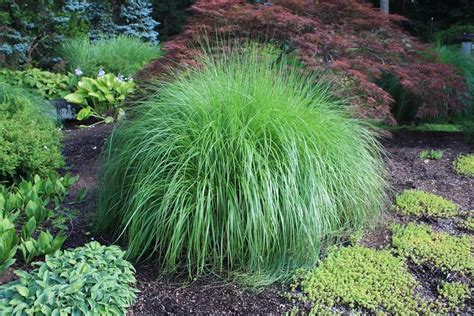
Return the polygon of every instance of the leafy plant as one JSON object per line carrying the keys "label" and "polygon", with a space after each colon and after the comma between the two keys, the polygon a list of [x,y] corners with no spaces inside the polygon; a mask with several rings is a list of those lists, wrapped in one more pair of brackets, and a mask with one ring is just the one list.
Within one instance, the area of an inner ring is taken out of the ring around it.
{"label": "leafy plant", "polygon": [[78,88],[74,93],[68,94],[65,98],[68,102],[81,105],[83,108],[77,115],[77,120],[83,120],[92,117],[105,121],[105,123],[111,123],[120,119],[124,112],[121,107],[127,95],[133,92],[135,87],[133,80],[127,79],[110,74],[105,74],[95,79],[83,77],[78,84]]}
{"label": "leafy plant", "polygon": [[296,285],[300,286],[305,299],[314,304],[316,310],[329,310],[333,307],[348,307],[353,310],[362,308],[371,312],[382,312],[392,314],[414,314],[427,310],[427,304],[423,302],[422,298],[416,294],[415,290],[418,285],[417,281],[410,273],[403,259],[394,256],[387,250],[377,250],[359,246],[335,249],[314,269],[304,273],[298,278]]}
{"label": "leafy plant", "polygon": [[[474,231],[474,217],[469,217],[464,219],[459,223],[460,228],[471,231]],[[473,210],[469,212],[471,212],[471,214],[474,214],[474,210]]]}
{"label": "leafy plant", "polygon": [[41,231],[37,239],[30,238],[26,240],[22,240],[20,246],[24,259],[26,263],[30,263],[33,258],[47,254],[51,254],[60,249],[66,238],[66,236],[61,232],[54,237],[49,231]]}
{"label": "leafy plant", "polygon": [[470,155],[460,155],[454,162],[454,167],[456,171],[460,174],[462,174],[470,176],[474,176],[474,155],[472,154]]}
{"label": "leafy plant", "polygon": [[457,215],[459,208],[457,205],[452,202],[434,194],[418,190],[406,190],[396,197],[395,203],[395,207],[402,215],[409,215],[433,217],[451,217]]}
{"label": "leafy plant", "polygon": [[50,256],[46,256],[45,262],[34,263],[38,268],[29,273],[22,271],[15,272],[20,279],[0,286],[0,309],[4,313],[9,314],[34,315],[38,314],[53,315],[125,315],[135,299],[137,290],[130,286],[135,282],[133,265],[123,259],[124,253],[116,246],[103,246],[96,242],[92,242],[81,247],[72,250],[60,251]]}
{"label": "leafy plant", "polygon": [[36,68],[35,68],[24,71],[14,71],[6,69],[0,69],[0,80],[13,86],[18,86],[29,90],[34,93],[39,93],[44,98],[49,100],[54,99],[58,99],[63,97],[70,92],[72,87],[77,83],[77,79],[75,77],[41,70]]}
{"label": "leafy plant", "polygon": [[428,226],[411,223],[405,226],[399,225],[392,226],[392,244],[396,251],[398,253],[409,258],[418,264],[426,263],[430,263],[445,272],[454,271],[471,274],[474,272],[474,259],[472,256],[472,244],[469,236],[455,237],[443,232],[435,232]]}
{"label": "leafy plant", "polygon": [[419,157],[420,159],[424,160],[428,159],[429,160],[438,160],[442,159],[443,155],[444,152],[441,150],[424,150],[420,152]]}
{"label": "leafy plant", "polygon": [[3,196],[0,195],[0,275],[4,273],[15,261],[14,258],[18,248],[18,238],[16,234],[15,227],[11,218],[11,217],[3,215],[3,207],[2,203],[4,204]]}
{"label": "leafy plant", "polygon": [[128,256],[134,260],[156,258],[165,274],[185,268],[191,276],[198,276],[206,271],[223,272],[243,276],[240,280],[256,285],[271,282],[289,275],[294,269],[313,264],[317,260],[322,244],[356,229],[378,214],[386,200],[385,189],[387,185],[380,147],[373,134],[360,121],[349,118],[341,109],[344,103],[331,95],[332,86],[315,75],[302,75],[284,62],[278,63],[254,44],[252,49],[225,49],[221,56],[203,55],[203,69],[191,69],[179,74],[173,82],[158,84],[159,92],[132,110],[130,118],[115,129],[105,149],[100,176],[100,203],[97,215],[97,228],[127,237]]}
{"label": "leafy plant", "polygon": [[449,306],[453,309],[458,310],[465,306],[465,302],[470,296],[470,291],[469,286],[460,282],[444,282],[438,287],[438,291],[441,297],[442,297],[447,301]]}
{"label": "leafy plant", "polygon": [[462,111],[466,108],[465,99],[467,88],[463,79],[454,67],[435,61],[436,57],[431,51],[431,47],[407,35],[399,25],[404,18],[397,15],[382,16],[379,10],[363,1],[351,0],[288,1],[283,0],[263,1],[253,4],[248,1],[222,0],[218,1],[198,1],[189,9],[190,17],[183,33],[162,44],[169,62],[157,61],[151,62],[144,72],[147,78],[154,79],[163,75],[171,65],[199,65],[199,44],[202,40],[203,31],[212,34],[211,39],[230,38],[270,38],[279,45],[286,45],[292,48],[308,70],[329,70],[337,83],[351,89],[336,89],[341,95],[350,96],[350,105],[353,113],[361,117],[374,119],[394,124],[395,120],[393,110],[394,98],[390,93],[377,85],[378,80],[386,73],[392,74],[398,81],[402,88],[421,102],[412,104],[417,107],[413,109],[415,120],[443,117],[451,118],[454,113]]}
{"label": "leafy plant", "polygon": [[123,35],[107,38],[103,38],[95,42],[90,41],[86,38],[76,38],[66,40],[61,49],[62,55],[67,62],[70,71],[80,68],[84,75],[91,77],[95,76],[99,67],[109,73],[120,74],[127,76],[133,76],[145,65],[153,59],[159,58],[162,54],[159,47],[142,41],[135,37]]}
{"label": "leafy plant", "polygon": [[[2,273],[14,262],[13,258],[18,247],[22,251],[25,261],[29,263],[35,257],[51,253],[59,249],[66,238],[62,231],[63,227],[54,224],[59,215],[58,210],[69,188],[77,181],[77,177],[72,177],[68,175],[61,177],[51,175],[45,179],[35,176],[33,181],[24,180],[18,184],[8,188],[0,184],[0,273]],[[61,231],[54,237],[45,227],[47,226]],[[20,238],[17,237],[20,232]]]}
{"label": "leafy plant", "polygon": [[0,89],[0,181],[9,181],[23,177],[31,176],[35,174],[46,175],[63,165],[63,159],[61,153],[61,132],[55,125],[55,112],[50,106],[22,89],[9,86],[2,83]]}

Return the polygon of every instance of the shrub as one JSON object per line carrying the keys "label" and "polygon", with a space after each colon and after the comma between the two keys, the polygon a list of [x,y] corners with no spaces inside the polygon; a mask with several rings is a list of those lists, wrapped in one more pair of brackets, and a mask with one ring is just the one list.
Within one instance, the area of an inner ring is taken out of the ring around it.
{"label": "shrub", "polygon": [[77,68],[81,69],[85,76],[93,77],[97,75],[97,71],[101,68],[107,72],[129,76],[133,75],[151,60],[159,57],[161,53],[158,46],[154,46],[148,43],[144,43],[140,39],[129,36],[122,35],[110,38],[106,38],[93,42],[85,38],[68,39],[62,46],[62,55],[67,62],[71,71],[73,71]]}
{"label": "shrub", "polygon": [[49,100],[62,98],[71,91],[72,86],[76,83],[76,77],[64,75],[58,73],[54,73],[35,68],[24,71],[13,71],[6,69],[0,69],[0,80],[12,86],[18,86],[27,89],[33,93],[39,93],[44,98]]}
{"label": "shrub", "polygon": [[38,314],[53,315],[124,315],[135,299],[137,290],[131,287],[135,280],[133,266],[123,259],[124,253],[116,246],[103,246],[96,242],[92,242],[82,247],[57,253],[47,256],[45,262],[34,263],[39,267],[29,273],[22,271],[15,272],[20,279],[0,286],[0,309],[4,313],[9,314],[34,315]]}
{"label": "shrub", "polygon": [[472,154],[470,155],[460,155],[454,162],[454,167],[456,171],[460,174],[462,174],[470,176],[474,176],[474,155]]}
{"label": "shrub", "polygon": [[158,45],[158,37],[159,33],[155,31],[156,28],[160,23],[154,20],[151,16],[153,9],[151,3],[147,0],[128,0],[121,8],[120,17],[127,24],[117,26],[117,30],[121,33],[141,39],[154,45]]}
{"label": "shrub", "polygon": [[0,84],[0,145],[0,180],[10,180],[24,176],[30,176],[36,174],[44,175],[59,168],[63,163],[63,159],[61,155],[61,134],[59,129],[55,125],[54,120],[47,116],[53,116],[55,111],[48,107],[43,101],[28,94],[25,90],[17,89],[4,84]]}
{"label": "shrub", "polygon": [[117,77],[112,74],[105,74],[95,79],[83,77],[78,84],[78,88],[74,93],[68,94],[65,98],[68,102],[81,105],[83,108],[77,115],[77,120],[83,120],[90,117],[94,117],[107,123],[111,123],[115,121],[120,120],[124,112],[121,107],[127,95],[133,92],[135,88],[133,80],[125,78],[122,76]]}
{"label": "shrub", "polygon": [[[434,55],[429,51],[430,47],[409,36],[397,23],[405,19],[396,15],[383,16],[379,11],[363,1],[353,0],[321,0],[317,1],[303,0],[299,1],[273,0],[271,6],[260,1],[256,4],[250,4],[245,0],[223,0],[217,1],[199,0],[190,8],[191,16],[183,33],[163,44],[168,58],[172,62],[166,63],[162,60],[151,63],[142,73],[144,77],[151,78],[163,75],[169,65],[196,65],[196,47],[202,33],[217,34],[219,38],[270,38],[279,45],[285,45],[294,50],[306,68],[315,70],[330,69],[338,82],[343,86],[350,86],[351,110],[360,117],[375,119],[391,123],[395,122],[392,110],[393,98],[388,91],[384,91],[376,83],[384,74],[389,73],[394,75],[399,81],[403,88],[421,100],[415,115],[416,119],[448,116],[465,108],[464,99],[466,86],[462,78],[452,66],[433,61]],[[428,51],[428,55],[419,53]],[[340,88],[341,92],[348,92]]]}
{"label": "shrub", "polygon": [[395,204],[395,208],[404,215],[410,215],[432,217],[451,217],[457,215],[458,211],[458,206],[452,202],[434,194],[416,190],[406,190],[396,197]]}
{"label": "shrub", "polygon": [[429,262],[443,271],[458,271],[464,273],[474,273],[474,259],[472,256],[472,244],[469,236],[455,237],[443,232],[434,232],[429,226],[414,224],[412,223],[405,226],[398,225],[394,225],[392,229],[393,234],[392,239],[392,244],[398,253],[409,258],[418,264]]}
{"label": "shrub", "polygon": [[314,304],[317,311],[328,310],[333,307],[339,307],[344,306],[352,309],[359,308],[372,312],[383,312],[391,314],[415,314],[426,309],[420,297],[416,294],[415,290],[418,284],[413,276],[409,272],[403,259],[395,257],[388,250],[378,250],[356,246],[341,249],[331,252],[328,257],[321,261],[317,268],[306,273],[302,276],[299,284],[305,298]]}
{"label": "shrub", "polygon": [[110,230],[128,240],[128,254],[133,260],[157,258],[165,274],[184,268],[194,277],[206,271],[240,273],[262,276],[262,282],[281,278],[295,268],[315,263],[322,243],[362,225],[369,218],[378,213],[385,200],[385,172],[378,143],[371,132],[358,121],[350,118],[339,108],[343,103],[330,96],[331,86],[319,80],[305,76],[274,61],[255,47],[245,53],[227,52],[215,58],[208,54],[201,59],[206,66],[200,70],[192,69],[176,75],[175,81],[160,84],[158,93],[137,107],[128,120],[118,127],[111,136],[105,150],[100,177],[100,203],[97,220],[98,230]]}
{"label": "shrub", "polygon": [[425,160],[425,159],[434,160],[438,160],[442,159],[443,155],[443,151],[441,150],[422,150],[419,155],[420,159]]}

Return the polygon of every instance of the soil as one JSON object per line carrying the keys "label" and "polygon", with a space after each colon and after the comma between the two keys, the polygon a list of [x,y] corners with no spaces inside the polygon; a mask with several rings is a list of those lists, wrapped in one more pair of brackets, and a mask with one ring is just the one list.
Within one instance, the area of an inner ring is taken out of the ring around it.
{"label": "soil", "polygon": [[[209,276],[191,283],[183,283],[184,279],[177,278],[173,279],[160,277],[153,265],[138,265],[137,270],[137,286],[140,292],[134,306],[130,311],[130,315],[235,313],[239,314],[256,313],[283,313],[291,310],[295,304],[283,296],[288,290],[287,286],[278,284],[259,292],[252,291],[222,280],[215,276]],[[452,200],[457,203],[465,214],[474,209],[474,178],[456,174],[453,168],[453,160],[460,154],[474,153],[473,148],[464,143],[462,133],[435,133],[408,131],[398,131],[381,141],[388,152],[387,162],[393,188],[393,195],[409,188],[416,188],[431,192]],[[73,189],[72,196],[82,187],[87,187],[89,192],[86,199],[81,204],[72,204],[71,208],[78,210],[80,214],[73,221],[69,238],[66,240],[65,247],[76,247],[94,239],[106,244],[112,242],[108,237],[93,235],[91,227],[91,217],[96,207],[97,195],[96,175],[98,170],[98,162],[101,149],[113,127],[109,125],[100,125],[90,128],[65,130],[64,153],[68,167],[65,171],[81,177]],[[388,206],[386,214],[371,231],[366,234],[360,243],[375,248],[388,247],[390,240],[388,225],[393,222],[404,222],[411,220],[393,215]],[[423,288],[419,291],[428,296],[433,295],[433,283],[429,279],[443,279],[439,272],[427,267],[410,265],[410,269],[421,282]],[[430,222],[436,229],[448,231],[453,234],[466,233],[459,230],[457,223],[458,219],[453,220]],[[420,150],[444,150],[443,159],[436,161],[429,160],[423,161],[418,157]],[[309,307],[300,305],[300,310]],[[18,268],[17,264],[12,268]]]}

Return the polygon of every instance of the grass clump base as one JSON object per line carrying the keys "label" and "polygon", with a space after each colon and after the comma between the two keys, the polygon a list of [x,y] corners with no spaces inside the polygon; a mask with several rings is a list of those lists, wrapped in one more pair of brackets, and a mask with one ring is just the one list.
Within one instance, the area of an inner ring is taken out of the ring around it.
{"label": "grass clump base", "polygon": [[395,198],[395,209],[403,215],[408,215],[432,217],[451,217],[457,215],[459,207],[456,204],[437,195],[419,190],[405,190]]}
{"label": "grass clump base", "polygon": [[289,275],[295,269],[316,263],[322,244],[363,224],[378,213],[385,201],[386,178],[379,145],[373,134],[358,121],[350,118],[340,108],[342,104],[331,96],[329,85],[312,76],[306,76],[279,63],[256,47],[243,52],[235,51],[203,56],[201,69],[194,69],[178,74],[173,82],[160,84],[158,94],[142,104],[112,134],[105,150],[100,177],[100,202],[96,224],[99,230],[108,230],[128,240],[128,256],[135,260],[155,258],[165,274],[185,269],[193,277],[209,271],[250,277],[250,283],[268,283]]}
{"label": "grass clump base", "polygon": [[415,263],[420,264],[428,262],[432,264],[443,271],[453,271],[470,274],[474,273],[474,259],[472,255],[473,248],[471,238],[468,236],[456,237],[444,232],[434,232],[428,225],[413,224],[404,225],[394,225],[392,228],[392,244],[397,253],[409,258]]}
{"label": "grass clump base", "polygon": [[471,155],[462,155],[457,158],[454,163],[454,167],[456,171],[460,174],[468,175],[470,176],[474,176],[474,154],[469,154]]}
{"label": "grass clump base", "polygon": [[438,160],[442,159],[443,155],[443,151],[439,150],[422,150],[419,155],[420,159],[425,160],[425,159],[432,160]]}
{"label": "grass clump base", "polygon": [[328,310],[334,307],[348,307],[352,310],[358,310],[362,312],[383,312],[401,314],[417,313],[428,308],[423,304],[421,298],[416,295],[415,290],[418,285],[415,279],[409,272],[403,259],[394,256],[388,251],[357,246],[340,249],[329,253],[328,257],[321,261],[318,267],[302,276],[299,284],[305,298],[314,304],[316,310]]}

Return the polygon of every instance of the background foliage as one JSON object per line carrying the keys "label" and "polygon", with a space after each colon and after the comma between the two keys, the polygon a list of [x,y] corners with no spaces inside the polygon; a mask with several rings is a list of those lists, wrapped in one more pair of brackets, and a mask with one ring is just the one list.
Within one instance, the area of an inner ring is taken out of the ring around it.
{"label": "background foliage", "polygon": [[[351,110],[361,117],[368,117],[394,123],[393,107],[394,99],[390,92],[383,89],[375,82],[387,73],[396,77],[402,87],[421,100],[413,119],[448,116],[465,108],[466,85],[463,79],[452,66],[436,62],[436,54],[429,54],[429,47],[421,43],[403,30],[397,23],[404,20],[401,16],[392,15],[387,18],[365,2],[355,0],[347,1],[293,1],[283,0],[273,1],[271,5],[250,4],[242,0],[235,1],[225,0],[213,1],[201,0],[191,7],[192,16],[184,32],[168,42],[164,46],[168,58],[182,65],[196,65],[195,57],[200,35],[206,33],[214,37],[216,33],[220,37],[251,37],[268,38],[290,51],[295,50],[296,54],[308,68],[331,70],[336,80],[351,93],[353,106]],[[170,63],[158,61],[151,64],[143,73],[143,78],[163,75]]]}

